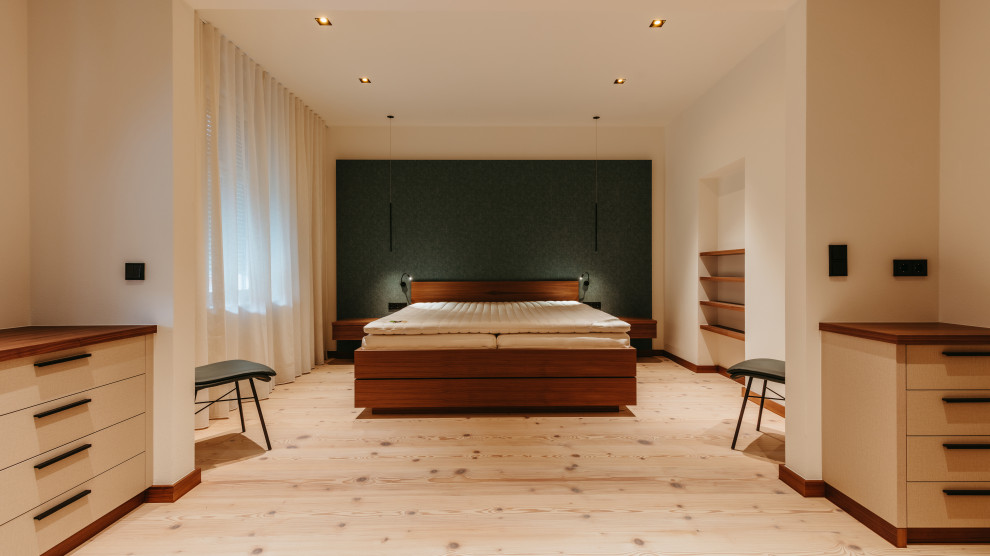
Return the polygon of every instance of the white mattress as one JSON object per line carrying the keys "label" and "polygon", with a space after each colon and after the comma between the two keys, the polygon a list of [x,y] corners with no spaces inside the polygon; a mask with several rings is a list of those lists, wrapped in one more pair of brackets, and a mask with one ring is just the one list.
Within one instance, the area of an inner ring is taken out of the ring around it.
{"label": "white mattress", "polygon": [[630,325],[615,317],[577,301],[522,301],[518,302],[440,302],[412,304],[395,313],[372,322],[364,327],[365,333],[373,335],[473,334],[567,333],[572,334],[603,333],[624,333],[629,331]]}
{"label": "white mattress", "polygon": [[615,334],[609,333],[563,334],[543,333],[545,334],[501,334],[496,337],[498,348],[503,349],[604,349],[625,348],[630,346],[630,340],[628,335],[624,333]]}
{"label": "white mattress", "polygon": [[448,349],[611,349],[629,347],[629,338],[627,334],[592,333],[582,334],[504,334],[496,336],[491,334],[424,334],[368,335],[363,338],[362,347],[366,350],[425,350]]}
{"label": "white mattress", "polygon": [[418,334],[416,335],[367,335],[362,340],[362,347],[367,350],[406,350],[421,349],[425,350],[442,349],[496,349],[496,336],[489,334]]}

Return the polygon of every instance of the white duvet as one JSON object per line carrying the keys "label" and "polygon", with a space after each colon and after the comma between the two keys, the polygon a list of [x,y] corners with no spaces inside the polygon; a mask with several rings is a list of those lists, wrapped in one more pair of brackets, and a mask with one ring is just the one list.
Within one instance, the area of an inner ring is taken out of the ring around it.
{"label": "white duvet", "polygon": [[629,331],[631,325],[613,316],[577,301],[523,301],[519,302],[437,302],[412,304],[392,314],[372,322],[364,327],[365,333],[374,335],[429,334],[451,334],[458,333],[483,334],[549,333],[623,333]]}

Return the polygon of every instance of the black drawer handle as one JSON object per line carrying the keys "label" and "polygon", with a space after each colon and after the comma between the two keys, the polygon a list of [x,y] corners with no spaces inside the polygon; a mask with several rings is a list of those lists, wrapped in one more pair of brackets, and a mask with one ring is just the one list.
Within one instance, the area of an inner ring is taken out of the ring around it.
{"label": "black drawer handle", "polygon": [[943,351],[942,354],[943,356],[952,357],[990,357],[990,351]]}
{"label": "black drawer handle", "polygon": [[943,493],[950,496],[990,496],[990,489],[962,489],[958,490],[950,489],[944,489]]}
{"label": "black drawer handle", "polygon": [[946,449],[953,449],[976,450],[990,450],[990,444],[962,443],[943,443],[943,447]]}
{"label": "black drawer handle", "polygon": [[69,356],[63,358],[52,360],[34,363],[34,367],[44,367],[77,360],[91,357],[93,354],[86,353],[84,354],[80,354]]}
{"label": "black drawer handle", "polygon": [[93,446],[90,444],[85,444],[78,447],[34,466],[37,469],[42,469],[78,453],[87,450]]}
{"label": "black drawer handle", "polygon": [[91,493],[91,490],[87,489],[79,493],[55,506],[35,516],[34,519],[39,521],[44,519],[71,504],[83,498]]}
{"label": "black drawer handle", "polygon": [[945,403],[990,403],[990,398],[981,397],[963,398],[955,398],[943,397],[942,400]]}
{"label": "black drawer handle", "polygon": [[41,418],[45,417],[62,412],[75,407],[90,403],[92,400],[87,398],[87,399],[80,400],[69,404],[34,415],[35,418]]}

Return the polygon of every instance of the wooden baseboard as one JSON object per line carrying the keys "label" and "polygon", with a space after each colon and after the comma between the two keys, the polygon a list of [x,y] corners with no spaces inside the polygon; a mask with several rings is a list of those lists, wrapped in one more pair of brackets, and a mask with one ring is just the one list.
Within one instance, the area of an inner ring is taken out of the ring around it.
{"label": "wooden baseboard", "polygon": [[[704,366],[697,365],[666,351],[657,351],[656,355],[663,356],[692,371],[698,373],[717,373],[731,379],[729,375],[727,368],[718,365]],[[785,406],[776,401],[768,400],[764,404],[765,409],[781,417],[786,417],[786,411]],[[745,384],[745,382],[741,377],[736,379],[732,379],[741,384]],[[751,403],[759,404],[759,399],[751,399]]]}
{"label": "wooden baseboard", "polygon": [[69,553],[137,507],[143,503],[145,498],[145,492],[141,492],[122,504],[47,551],[41,556],[62,556]]}
{"label": "wooden baseboard", "polygon": [[825,482],[825,497],[831,502],[880,536],[882,538],[898,548],[906,548],[908,539],[908,528],[897,528],[873,512]]}
{"label": "wooden baseboard", "polygon": [[667,351],[662,350],[655,352],[656,354],[667,358],[695,373],[712,373],[717,372],[718,367],[713,365],[699,366],[675,355]]}
{"label": "wooden baseboard", "polygon": [[197,485],[201,483],[201,469],[197,468],[172,485],[154,485],[148,488],[145,492],[144,502],[151,503],[173,503],[179,499],[191,490]]}
{"label": "wooden baseboard", "polygon": [[821,480],[807,480],[788,468],[784,464],[780,464],[778,470],[778,478],[787,485],[804,497],[821,497],[825,496],[825,482]]}
{"label": "wooden baseboard", "polygon": [[978,543],[983,544],[990,543],[990,528],[907,528],[907,542],[909,543],[964,544],[973,544]]}

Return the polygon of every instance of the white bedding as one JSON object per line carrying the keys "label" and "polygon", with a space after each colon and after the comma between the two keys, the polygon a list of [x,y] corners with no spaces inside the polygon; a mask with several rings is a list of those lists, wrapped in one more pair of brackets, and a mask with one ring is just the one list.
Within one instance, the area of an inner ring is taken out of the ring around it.
{"label": "white bedding", "polygon": [[367,350],[387,350],[392,349],[399,350],[422,349],[426,350],[439,349],[496,349],[496,336],[489,334],[419,334],[415,335],[367,335],[362,340],[362,347]]}
{"label": "white bedding", "polygon": [[630,340],[628,335],[624,333],[613,334],[609,333],[562,334],[545,333],[541,334],[501,334],[496,337],[498,348],[503,349],[602,349],[625,348],[630,347]]}
{"label": "white bedding", "polygon": [[623,334],[631,329],[629,324],[615,317],[577,301],[522,301],[518,302],[447,302],[417,303],[406,307],[397,312],[372,322],[364,327],[365,333],[373,335],[477,334],[567,333],[572,334],[604,333]]}

